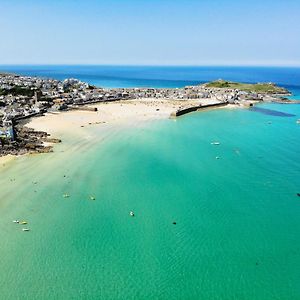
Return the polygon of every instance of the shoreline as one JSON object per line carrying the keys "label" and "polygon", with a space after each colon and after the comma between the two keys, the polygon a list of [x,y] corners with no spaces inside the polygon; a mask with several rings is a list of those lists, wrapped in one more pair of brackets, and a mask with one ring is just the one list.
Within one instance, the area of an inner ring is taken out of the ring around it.
{"label": "shoreline", "polygon": [[[207,99],[187,100],[164,100],[152,98],[142,98],[144,99],[124,100],[109,102],[104,102],[86,106],[86,107],[97,108],[97,111],[80,110],[73,110],[57,112],[49,112],[43,115],[29,119],[25,126],[36,131],[44,132],[50,135],[50,139],[59,139],[71,141],[74,137],[87,138],[95,138],[105,136],[105,133],[111,133],[131,127],[139,126],[143,123],[155,120],[172,118],[172,114],[177,111],[183,109],[193,106],[204,105],[211,105],[213,102]],[[5,164],[25,155],[7,155],[0,157],[0,164]],[[229,104],[225,107],[228,109],[239,108],[243,108],[247,106]],[[43,142],[43,146],[52,148],[57,143]],[[202,110],[206,111],[212,109],[221,109],[225,106],[216,107],[212,106]],[[28,155],[37,154],[39,153],[24,153]]]}
{"label": "shoreline", "polygon": [[[71,140],[79,137],[87,138],[93,136],[96,138],[100,135],[104,135],[108,132],[112,133],[127,127],[140,126],[140,124],[148,121],[169,118],[171,112],[177,109],[183,104],[182,101],[169,101],[153,99],[142,99],[138,100],[124,100],[112,102],[104,102],[86,106],[86,107],[97,108],[97,111],[77,110],[62,111],[53,113],[49,112],[42,115],[27,120],[24,126],[38,132],[41,131],[50,135],[50,140],[53,139]],[[6,155],[0,157],[0,164],[5,164],[25,155]],[[45,147],[53,147],[55,143],[42,142]],[[188,104],[192,105],[197,101],[189,101]],[[37,153],[24,153],[26,155],[39,154]],[[97,132],[93,132],[92,127]]]}

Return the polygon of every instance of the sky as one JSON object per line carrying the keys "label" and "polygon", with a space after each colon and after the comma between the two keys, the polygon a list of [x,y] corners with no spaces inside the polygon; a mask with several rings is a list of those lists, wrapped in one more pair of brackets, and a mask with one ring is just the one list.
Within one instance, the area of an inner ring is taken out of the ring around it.
{"label": "sky", "polygon": [[300,66],[300,0],[186,0],[59,0],[0,0],[0,64],[90,64],[123,65],[238,65]]}

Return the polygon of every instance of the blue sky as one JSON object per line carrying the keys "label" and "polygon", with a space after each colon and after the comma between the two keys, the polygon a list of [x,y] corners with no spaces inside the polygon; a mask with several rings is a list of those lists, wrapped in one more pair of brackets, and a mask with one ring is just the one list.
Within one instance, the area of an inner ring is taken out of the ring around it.
{"label": "blue sky", "polygon": [[85,0],[45,0],[41,1],[27,0],[0,0],[0,64],[105,64],[146,65],[287,65],[291,66],[300,65],[300,0],[254,0],[250,1],[236,0],[193,0],[187,1],[171,0],[111,0],[107,1]]}

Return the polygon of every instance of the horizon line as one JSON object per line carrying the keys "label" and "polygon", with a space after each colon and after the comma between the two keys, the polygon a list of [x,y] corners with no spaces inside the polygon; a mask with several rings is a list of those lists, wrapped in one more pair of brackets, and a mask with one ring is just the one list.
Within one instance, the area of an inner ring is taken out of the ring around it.
{"label": "horizon line", "polygon": [[128,67],[259,67],[282,68],[300,68],[300,63],[295,65],[289,64],[286,65],[282,64],[231,64],[233,65],[227,64],[109,64],[93,63],[95,64],[89,63],[0,63],[0,66],[106,66],[111,67],[115,66]]}

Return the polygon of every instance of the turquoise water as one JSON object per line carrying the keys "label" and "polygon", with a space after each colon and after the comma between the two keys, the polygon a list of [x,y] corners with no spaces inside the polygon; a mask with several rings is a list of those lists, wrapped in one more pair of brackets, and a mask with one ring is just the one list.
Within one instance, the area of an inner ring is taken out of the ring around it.
{"label": "turquoise water", "polygon": [[[265,104],[259,106],[260,110],[224,109],[193,113],[174,120],[162,120],[145,123],[137,128],[129,128],[112,131],[95,127],[79,128],[86,133],[80,136],[62,136],[63,143],[57,146],[54,153],[18,158],[15,162],[0,165],[0,299],[149,299],[294,300],[300,299],[300,199],[297,195],[300,191],[300,125],[295,123],[300,117],[300,105]],[[248,82],[273,81],[292,90],[294,99],[300,99],[300,68],[117,67],[100,66],[1,66],[0,70],[61,79],[75,77],[100,86],[111,87],[134,86],[179,87],[220,78]],[[23,233],[20,225],[12,224],[13,219],[27,220],[31,232]],[[212,141],[220,141],[220,146],[211,145]],[[132,210],[136,213],[134,219],[128,215]],[[70,194],[69,199],[62,196],[66,193]]]}
{"label": "turquoise water", "polygon": [[[190,114],[176,120],[164,120],[147,123],[140,127],[117,132],[102,143],[94,139],[98,133],[96,127],[91,129],[85,139],[66,140],[53,154],[23,157],[9,167],[1,167],[0,188],[0,283],[1,299],[240,299],[290,299],[300,299],[300,199],[296,194],[300,192],[300,126],[295,122],[300,116],[300,105],[261,105],[261,107],[294,114],[294,117],[277,117],[247,110],[214,110]],[[28,220],[31,232],[25,233],[12,220],[17,218]],[[136,213],[134,219],[128,215],[131,209]],[[211,141],[219,141],[222,145],[212,146]],[[62,198],[63,193],[70,193],[70,198]],[[68,147],[73,148],[72,157],[68,153]],[[90,200],[91,195],[96,197],[95,201]]]}

